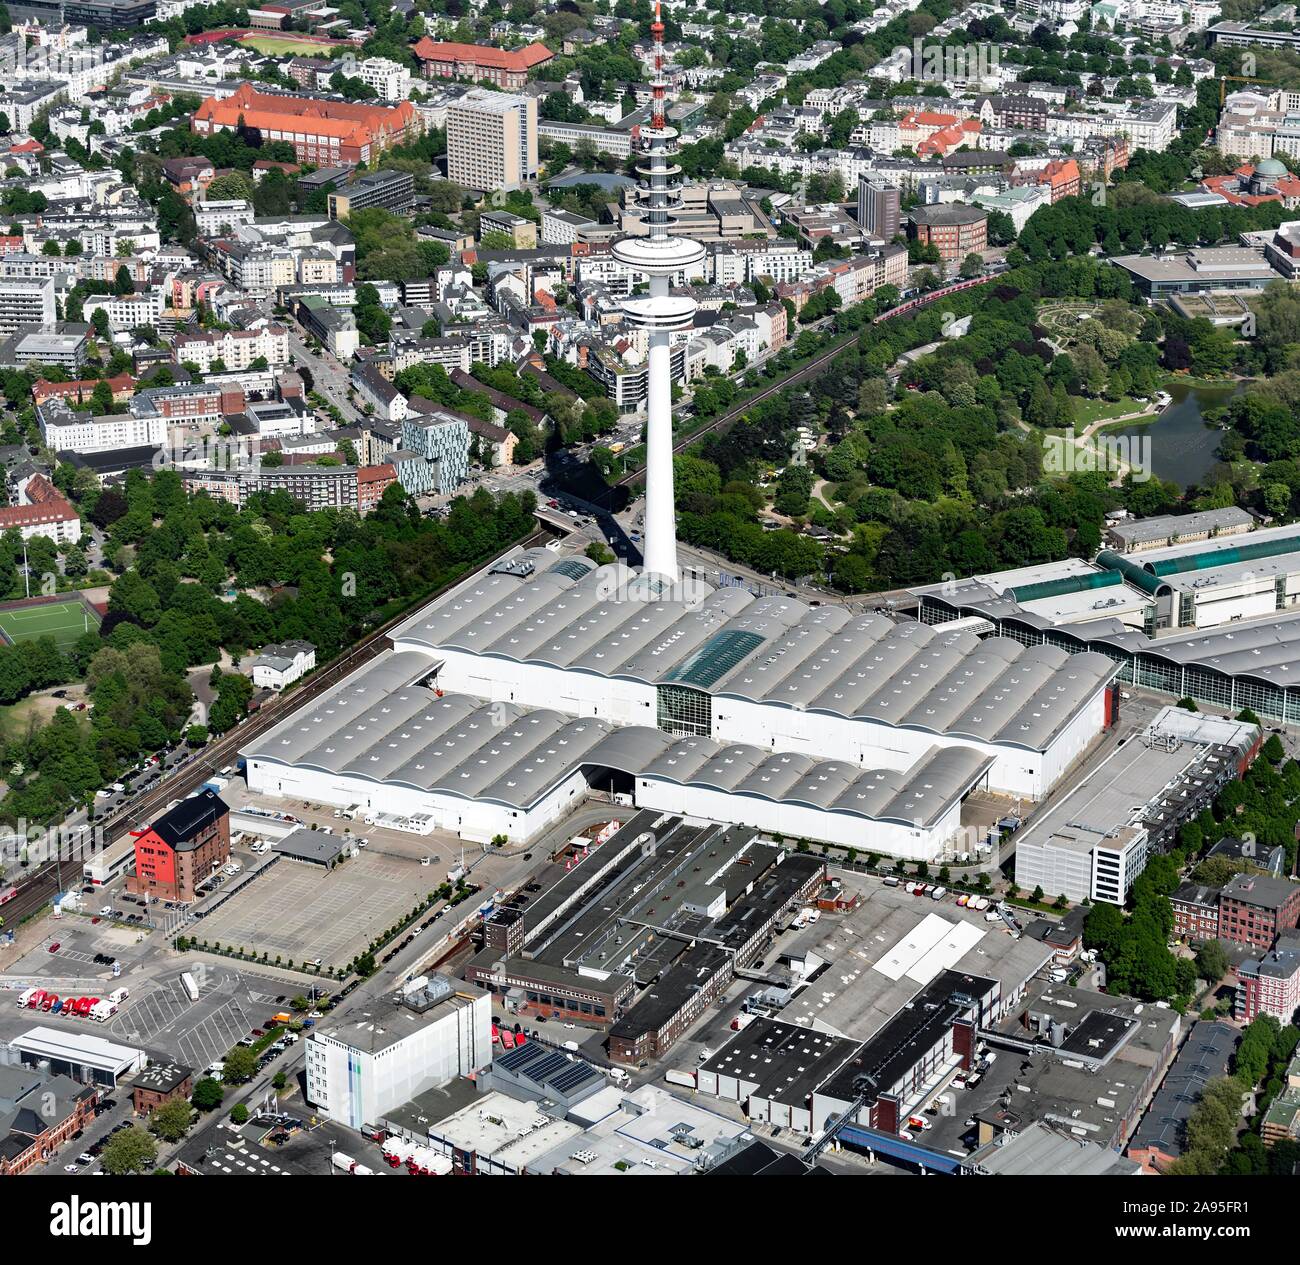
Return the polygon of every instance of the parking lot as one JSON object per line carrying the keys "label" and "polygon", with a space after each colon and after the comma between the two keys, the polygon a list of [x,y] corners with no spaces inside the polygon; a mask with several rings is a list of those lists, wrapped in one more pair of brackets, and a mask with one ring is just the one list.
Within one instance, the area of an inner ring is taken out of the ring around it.
{"label": "parking lot", "polygon": [[400,920],[445,879],[440,871],[408,860],[364,853],[329,872],[316,866],[286,859],[275,864],[274,872],[254,882],[231,898],[216,913],[191,926],[192,933],[202,940],[269,955],[298,965],[319,958],[324,968],[345,966],[378,934]]}

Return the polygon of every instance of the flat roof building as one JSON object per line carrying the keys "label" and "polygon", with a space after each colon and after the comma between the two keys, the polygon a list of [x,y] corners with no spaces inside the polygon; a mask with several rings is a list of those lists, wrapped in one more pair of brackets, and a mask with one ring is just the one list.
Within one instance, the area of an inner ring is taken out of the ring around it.
{"label": "flat roof building", "polygon": [[51,1071],[82,1083],[111,1088],[143,1069],[148,1060],[143,1050],[110,1041],[92,1032],[38,1026],[23,1033],[10,1042],[10,1048],[16,1052],[24,1065],[33,1066],[48,1061]]}

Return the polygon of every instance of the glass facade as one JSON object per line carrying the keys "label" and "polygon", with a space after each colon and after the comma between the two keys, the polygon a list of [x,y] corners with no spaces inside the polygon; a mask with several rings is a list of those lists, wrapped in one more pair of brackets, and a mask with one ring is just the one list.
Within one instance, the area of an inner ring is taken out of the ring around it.
{"label": "glass facade", "polygon": [[678,736],[696,736],[711,737],[712,723],[712,697],[708,693],[682,685],[668,684],[657,686],[656,723],[661,731]]}

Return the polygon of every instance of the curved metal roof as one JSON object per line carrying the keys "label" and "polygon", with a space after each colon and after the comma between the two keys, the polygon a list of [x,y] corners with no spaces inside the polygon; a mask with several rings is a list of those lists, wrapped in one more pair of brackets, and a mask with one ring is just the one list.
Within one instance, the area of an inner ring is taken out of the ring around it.
{"label": "curved metal roof", "polygon": [[880,769],[698,738],[675,738],[649,727],[613,727],[607,722],[456,695],[441,696],[420,682],[431,666],[427,658],[414,652],[388,652],[257,739],[241,753],[246,759],[264,761],[526,810],[573,773],[585,767],[612,768],[632,776],[925,828],[937,821],[990,768],[994,759],[971,747],[933,747],[907,770]]}
{"label": "curved metal roof", "polygon": [[855,615],[837,606],[812,607],[781,595],[757,598],[742,588],[713,589],[698,581],[661,594],[620,563],[598,568],[575,580],[552,569],[530,578],[501,575],[481,576],[420,612],[393,634],[394,645],[433,654],[446,649],[654,685],[681,679],[713,695],[1042,750],[1118,669],[1111,657],[1095,654],[1070,655],[1049,646],[1027,647],[1011,638],[980,639],[973,634],[874,614]]}

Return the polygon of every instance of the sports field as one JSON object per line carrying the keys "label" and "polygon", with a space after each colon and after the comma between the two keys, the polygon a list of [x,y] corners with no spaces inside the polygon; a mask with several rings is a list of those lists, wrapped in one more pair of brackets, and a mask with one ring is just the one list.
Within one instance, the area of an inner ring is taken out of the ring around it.
{"label": "sports field", "polygon": [[98,629],[99,620],[95,613],[79,600],[69,600],[21,608],[0,610],[0,627],[9,640],[15,642],[34,639],[46,635],[53,636],[61,648],[71,645],[87,631]]}
{"label": "sports field", "polygon": [[245,37],[239,41],[243,45],[250,47],[268,56],[291,55],[310,55],[327,53],[337,45],[306,40],[278,38],[273,36],[254,35]]}

